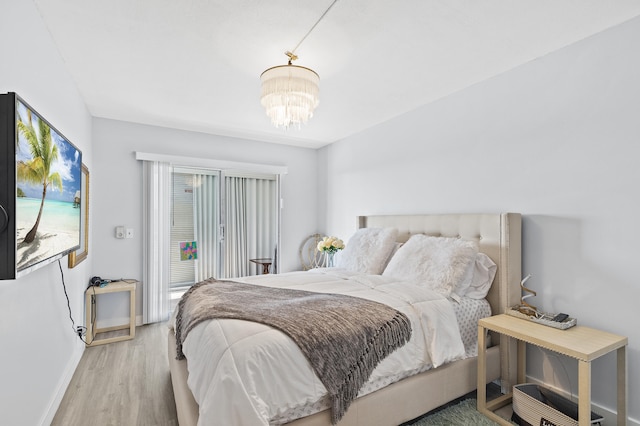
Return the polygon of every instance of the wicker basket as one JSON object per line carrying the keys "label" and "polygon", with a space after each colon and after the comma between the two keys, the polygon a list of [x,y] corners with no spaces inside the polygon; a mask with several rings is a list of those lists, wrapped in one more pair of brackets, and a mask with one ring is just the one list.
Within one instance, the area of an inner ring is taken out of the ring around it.
{"label": "wicker basket", "polygon": [[560,322],[554,321],[552,319],[556,314],[540,313],[539,316],[526,315],[518,311],[517,307],[509,307],[505,312],[506,314],[547,326],[559,329],[565,330],[575,326],[577,324],[577,320],[574,318],[568,318],[564,321]]}
{"label": "wicker basket", "polygon": [[[578,408],[577,404],[544,387],[534,384],[520,384],[513,387],[513,399],[512,404],[514,415],[513,420],[522,426],[528,425],[533,426],[578,426]],[[591,424],[601,424],[603,417],[593,412],[591,414]]]}

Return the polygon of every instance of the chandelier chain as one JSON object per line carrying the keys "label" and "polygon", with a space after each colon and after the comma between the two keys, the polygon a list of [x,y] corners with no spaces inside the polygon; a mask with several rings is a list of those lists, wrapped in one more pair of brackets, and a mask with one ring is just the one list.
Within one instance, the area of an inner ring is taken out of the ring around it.
{"label": "chandelier chain", "polygon": [[337,2],[339,0],[334,0],[332,3],[320,17],[307,33],[304,36],[291,52],[294,55],[296,51],[299,47],[315,28],[330,10]]}

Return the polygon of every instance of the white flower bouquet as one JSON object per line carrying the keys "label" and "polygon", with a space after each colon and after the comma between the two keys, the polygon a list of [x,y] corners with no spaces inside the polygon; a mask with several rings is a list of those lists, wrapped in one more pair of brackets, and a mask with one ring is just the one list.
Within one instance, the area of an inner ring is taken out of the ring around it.
{"label": "white flower bouquet", "polygon": [[325,253],[334,254],[340,250],[344,249],[345,245],[343,241],[336,237],[332,236],[328,236],[323,238],[323,240],[318,243],[317,247],[318,251]]}
{"label": "white flower bouquet", "polygon": [[317,248],[325,256],[324,263],[324,267],[334,267],[334,254],[340,250],[344,249],[345,245],[343,241],[336,237],[332,236],[328,236],[323,238],[323,240],[318,243]]}

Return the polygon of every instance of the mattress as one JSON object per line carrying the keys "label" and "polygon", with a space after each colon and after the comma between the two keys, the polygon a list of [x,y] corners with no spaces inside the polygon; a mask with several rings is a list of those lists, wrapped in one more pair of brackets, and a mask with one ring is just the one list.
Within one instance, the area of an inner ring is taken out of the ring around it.
{"label": "mattress", "polygon": [[[200,424],[213,424],[221,418],[230,419],[235,424],[281,424],[328,408],[326,391],[295,344],[282,333],[264,325],[235,320],[213,320],[194,328],[184,343],[183,349],[188,360],[189,386],[200,407]],[[374,371],[370,379],[360,391],[359,396],[365,395],[409,376],[452,361],[475,355],[477,344],[472,336],[477,333],[477,316],[487,312],[488,303],[464,299],[459,303],[450,301],[434,292],[377,275],[362,275],[335,269],[245,278],[240,281],[256,284],[347,294],[385,303],[405,313],[411,320],[414,333],[410,342],[383,361]]]}

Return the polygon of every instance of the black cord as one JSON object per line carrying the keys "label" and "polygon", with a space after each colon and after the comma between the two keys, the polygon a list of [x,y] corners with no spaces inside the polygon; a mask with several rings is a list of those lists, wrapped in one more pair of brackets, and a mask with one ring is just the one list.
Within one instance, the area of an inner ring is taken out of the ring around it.
{"label": "black cord", "polygon": [[69,317],[72,323],[72,327],[73,333],[77,335],[86,345],[90,345],[82,336],[83,331],[86,331],[86,327],[80,327],[76,328],[75,323],[73,319],[71,310],[69,297],[67,292],[65,283],[64,279],[64,275],[61,264],[60,260],[58,258],[58,263],[61,275],[61,279],[65,296],[66,297],[69,314]]}

